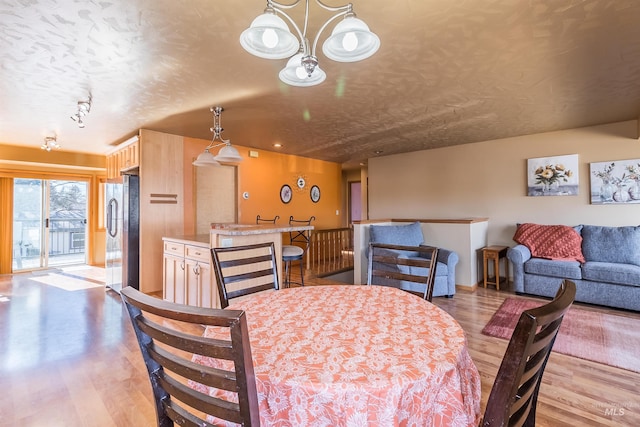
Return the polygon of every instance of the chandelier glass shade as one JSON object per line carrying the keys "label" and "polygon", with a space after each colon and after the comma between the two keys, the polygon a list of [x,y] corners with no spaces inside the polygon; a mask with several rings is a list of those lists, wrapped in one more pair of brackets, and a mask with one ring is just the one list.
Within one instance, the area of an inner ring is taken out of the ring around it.
{"label": "chandelier glass shade", "polygon": [[[334,14],[325,21],[316,34],[312,44],[309,41],[307,32],[309,17],[309,0],[304,0],[305,8],[304,23],[302,31],[286,11],[300,4],[303,0],[298,0],[290,4],[284,4],[271,0],[267,0],[267,5],[263,14],[254,19],[249,28],[241,33],[240,42],[244,49],[255,56],[268,59],[281,59],[290,58],[286,66],[279,74],[280,80],[287,84],[297,86],[313,86],[321,83],[326,79],[326,75],[318,66],[316,48],[322,32],[336,19],[343,18],[334,28],[331,35],[327,38],[322,46],[322,51],[327,58],[340,62],[353,62],[363,60],[373,55],[380,48],[380,39],[369,28],[366,23],[356,17],[351,3],[337,7],[328,6],[319,0],[314,1],[322,8]],[[284,17],[295,32],[291,32],[286,22],[280,16]],[[306,72],[306,77],[300,70],[301,66]]]}
{"label": "chandelier glass shade", "polygon": [[322,83],[326,78],[326,74],[320,67],[316,65],[312,73],[309,74],[302,63],[303,55],[302,53],[298,53],[290,58],[285,68],[280,71],[279,76],[280,80],[287,84],[294,86],[313,86]]}
{"label": "chandelier glass shade", "polygon": [[[192,163],[194,166],[201,167],[203,166],[210,167],[220,166],[220,163],[234,163],[241,162],[243,159],[236,148],[232,146],[229,140],[222,139],[221,134],[223,130],[221,126],[221,114],[224,108],[220,107],[211,107],[210,110],[214,115],[214,126],[209,129],[214,133],[214,135],[210,144],[205,149],[203,153],[199,154],[195,161]],[[209,150],[220,146],[224,146],[219,151],[218,155],[214,156]]]}
{"label": "chandelier glass shade", "polygon": [[282,59],[287,58],[296,53],[299,49],[300,44],[298,40],[289,30],[287,25],[282,18],[278,17],[273,9],[267,8],[264,14],[260,15],[251,23],[250,28],[245,30],[241,35],[240,42],[244,49],[256,56],[267,59]]}

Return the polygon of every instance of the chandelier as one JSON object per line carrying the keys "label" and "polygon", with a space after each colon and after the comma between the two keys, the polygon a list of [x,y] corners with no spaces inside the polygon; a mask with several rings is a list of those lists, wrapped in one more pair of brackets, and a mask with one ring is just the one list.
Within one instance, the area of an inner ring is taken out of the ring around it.
{"label": "chandelier", "polygon": [[[224,110],[222,107],[217,106],[209,108],[214,116],[214,126],[210,128],[214,135],[209,145],[205,148],[204,152],[200,154],[192,164],[195,166],[220,166],[220,163],[233,163],[242,161],[243,159],[236,148],[232,146],[229,140],[222,139],[221,134],[223,130],[221,126],[221,114]],[[215,157],[209,150],[219,146],[223,146],[218,153]]]}
{"label": "chandelier", "polygon": [[[241,33],[240,42],[245,50],[258,57],[269,59],[281,59],[290,58],[285,67],[279,74],[280,80],[287,84],[295,86],[312,86],[322,83],[326,78],[326,74],[319,66],[316,49],[320,36],[327,26],[339,17],[345,18],[336,25],[331,34],[322,45],[322,51],[327,58],[340,62],[356,62],[370,57],[378,50],[380,43],[378,36],[370,31],[366,23],[356,17],[351,3],[343,6],[331,7],[319,0],[315,0],[320,7],[334,13],[321,27],[310,44],[307,32],[309,16],[309,0],[305,0],[304,26],[302,30],[286,12],[300,4],[303,0],[297,0],[291,4],[283,4],[272,0],[268,0],[263,14],[254,19],[249,28]],[[287,19],[296,34],[293,35],[286,23],[279,15]]]}
{"label": "chandelier", "polygon": [[49,152],[53,149],[60,149],[61,147],[57,142],[57,136],[46,136],[43,143],[40,148]]}

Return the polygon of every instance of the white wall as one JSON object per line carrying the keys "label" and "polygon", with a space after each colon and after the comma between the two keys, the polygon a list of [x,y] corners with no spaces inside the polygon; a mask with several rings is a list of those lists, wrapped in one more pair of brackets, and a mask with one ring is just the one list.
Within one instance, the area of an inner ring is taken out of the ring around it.
{"label": "white wall", "polygon": [[[369,219],[395,218],[457,218],[489,217],[488,243],[512,246],[516,223],[529,222],[551,224],[640,225],[640,204],[616,205],[590,205],[589,162],[640,159],[640,142],[637,138],[638,127],[635,120],[621,123],[503,139],[368,159],[369,187]],[[527,197],[527,158],[579,154],[579,196]]]}

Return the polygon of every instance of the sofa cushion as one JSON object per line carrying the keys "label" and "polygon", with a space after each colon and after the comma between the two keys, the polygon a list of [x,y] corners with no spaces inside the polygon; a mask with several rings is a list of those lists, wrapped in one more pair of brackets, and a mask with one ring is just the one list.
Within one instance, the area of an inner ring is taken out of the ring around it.
{"label": "sofa cushion", "polygon": [[515,234],[513,240],[529,248],[533,257],[568,261],[573,260],[581,262],[585,261],[582,251],[582,238],[579,233],[572,227],[561,225],[545,225],[526,223],[520,225],[517,229]]}
{"label": "sofa cushion", "polygon": [[632,264],[626,264],[589,261],[582,265],[582,272],[584,280],[635,286],[640,288],[640,267]]}
{"label": "sofa cushion", "polygon": [[640,226],[628,226],[612,227],[585,225],[582,231],[583,241],[582,248],[586,261],[609,262],[615,263],[630,264],[640,266]]}
{"label": "sofa cushion", "polygon": [[540,258],[532,258],[523,264],[525,273],[545,276],[579,280],[579,279],[583,278],[579,261],[565,261],[551,260]]}
{"label": "sofa cushion", "polygon": [[414,223],[403,225],[371,225],[369,228],[370,238],[370,242],[390,244],[410,246],[418,246],[424,242],[424,240],[421,227],[419,222],[414,222]]}

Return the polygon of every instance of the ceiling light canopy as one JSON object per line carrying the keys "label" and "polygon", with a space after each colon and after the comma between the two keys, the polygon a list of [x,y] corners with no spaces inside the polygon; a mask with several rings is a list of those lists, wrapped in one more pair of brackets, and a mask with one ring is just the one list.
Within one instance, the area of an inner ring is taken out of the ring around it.
{"label": "ceiling light canopy", "polygon": [[[344,19],[334,27],[331,35],[326,39],[321,49],[327,58],[340,62],[353,62],[362,60],[371,56],[379,49],[380,41],[377,35],[370,31],[366,23],[356,17],[351,3],[337,7],[328,6],[319,0],[314,0],[320,7],[334,14],[321,26],[314,39],[313,44],[309,43],[307,32],[309,16],[309,0],[305,0],[305,14],[303,31],[285,11],[299,5],[303,0],[297,0],[291,4],[282,4],[272,0],[267,0],[267,5],[263,14],[254,19],[249,28],[241,33],[240,42],[243,48],[253,55],[268,59],[281,59],[290,58],[286,66],[279,74],[280,79],[287,84],[297,86],[312,86],[322,83],[326,78],[326,74],[319,68],[316,49],[320,36],[326,27],[340,16]],[[296,34],[292,34],[286,22],[278,15],[282,15],[290,23]]]}
{"label": "ceiling light canopy", "polygon": [[[214,135],[210,144],[205,148],[204,152],[200,154],[192,164],[199,167],[202,166],[220,166],[220,163],[236,163],[242,161],[243,159],[236,148],[232,146],[229,140],[222,139],[221,134],[223,130],[221,126],[221,114],[224,110],[222,107],[217,106],[209,108],[214,116],[214,126],[210,128]],[[223,146],[219,151],[217,156],[212,155],[209,150],[219,146]]]}

